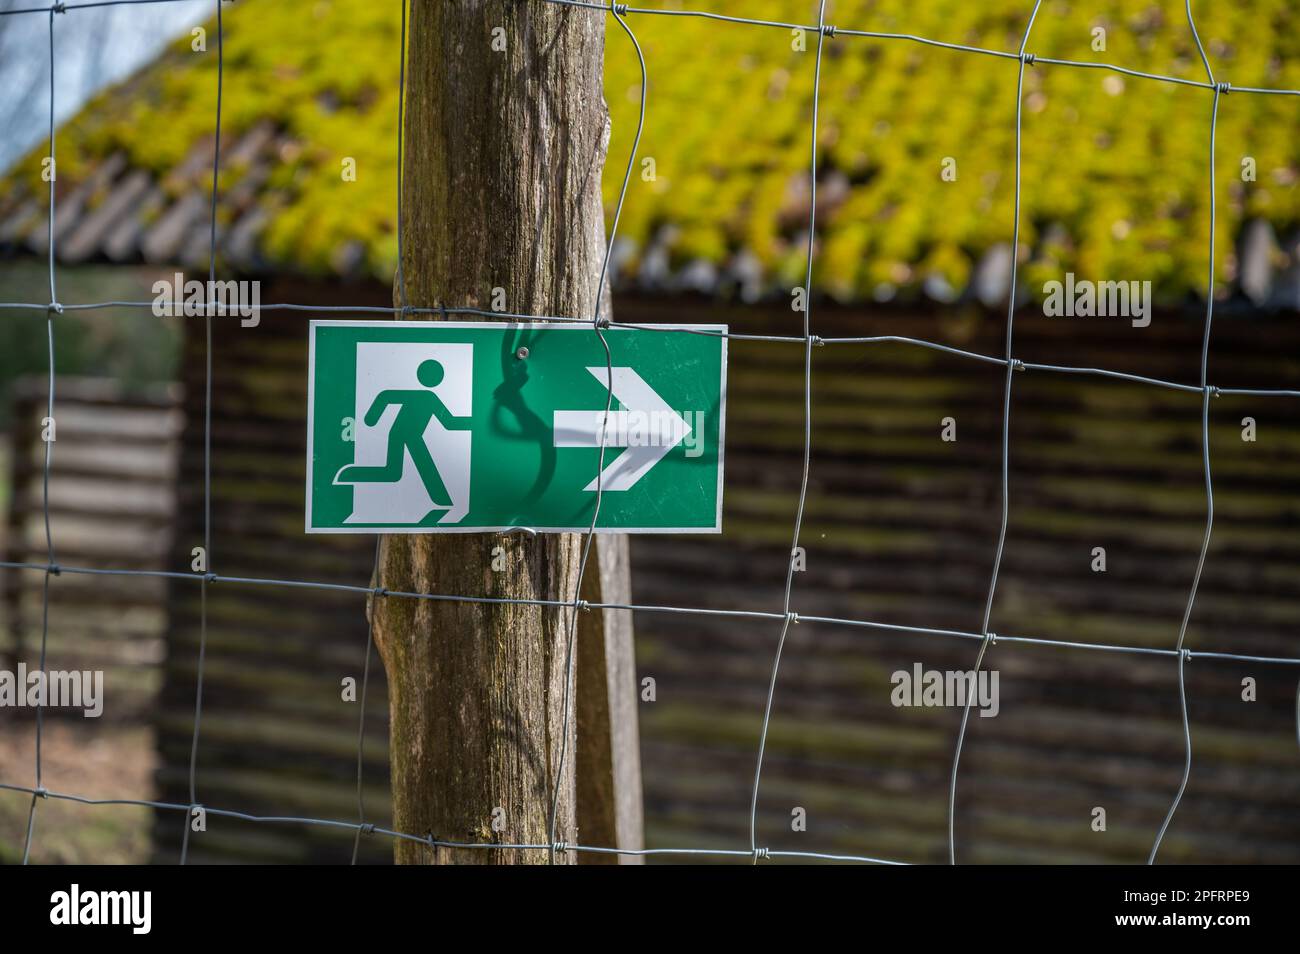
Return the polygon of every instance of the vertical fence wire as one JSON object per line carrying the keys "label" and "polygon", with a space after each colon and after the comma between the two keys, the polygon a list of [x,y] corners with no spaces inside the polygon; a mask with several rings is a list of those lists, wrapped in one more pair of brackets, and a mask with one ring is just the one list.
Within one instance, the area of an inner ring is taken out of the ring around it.
{"label": "vertical fence wire", "polygon": [[818,111],[822,60],[824,41],[835,33],[835,28],[826,24],[825,15],[826,0],[820,0],[818,9],[817,40],[811,113],[810,158],[810,188],[806,270],[803,292],[803,338],[804,358],[803,381],[803,442],[800,487],[787,566],[783,598],[783,620],[777,647],[773,657],[760,732],[750,804],[749,835],[754,864],[765,855],[766,850],[757,846],[757,807],[767,740],[780,665],[785,644],[791,624],[798,621],[791,609],[794,575],[806,502],[810,471],[812,432],[811,394],[812,388],[812,351],[814,339],[811,333],[812,274],[815,252]]}
{"label": "vertical fence wire", "polygon": [[[204,474],[203,527],[205,576],[200,583],[200,628],[195,691],[195,701],[188,778],[190,807],[183,832],[180,865],[187,864],[191,830],[195,822],[195,812],[202,809],[197,800],[197,764],[200,739],[208,627],[208,587],[213,578],[213,557],[211,543],[211,469],[213,346],[212,320],[213,304],[210,300],[205,311],[204,448],[203,463]],[[215,285],[217,247],[217,222],[224,56],[222,0],[215,0],[217,15],[217,77],[210,215],[209,290]]]}
{"label": "vertical fence wire", "polygon": [[553,778],[548,830],[550,846],[548,860],[554,865],[557,852],[568,847],[557,840],[559,803],[564,786],[564,768],[567,752],[574,686],[574,647],[578,616],[582,605],[581,592],[598,522],[604,491],[604,478],[608,425],[614,399],[612,353],[604,332],[609,323],[601,314],[604,288],[607,280],[610,260],[624,203],[644,128],[648,81],[644,55],[635,35],[623,18],[627,5],[611,4],[610,11],[632,43],[640,65],[641,77],[638,124],[621,184],[596,286],[591,323],[605,355],[607,392],[600,433],[595,496],[591,521],[584,539],[574,586],[574,596],[569,608],[565,646],[559,753]]}
{"label": "vertical fence wire", "polygon": [[[42,478],[42,513],[47,556],[42,585],[42,626],[39,656],[39,669],[42,681],[46,679],[47,654],[49,627],[50,576],[58,572],[50,521],[49,488],[54,440],[55,362],[54,319],[62,310],[58,302],[56,283],[54,232],[56,200],[55,192],[57,177],[55,115],[55,84],[56,60],[54,18],[62,10],[52,6],[48,18],[49,81],[49,117],[48,136],[49,184],[47,233],[48,255],[48,275],[50,299],[46,316],[48,372],[46,418],[43,429],[44,447]],[[37,798],[44,797],[42,748],[43,741],[45,692],[42,688],[36,712],[35,751],[35,790],[32,794],[24,842],[23,865],[29,864],[35,826]]]}
{"label": "vertical fence wire", "polygon": [[[367,598],[367,635],[365,647],[358,727],[356,785],[358,813],[358,827],[354,837],[351,864],[357,864],[361,833],[374,831],[374,826],[367,823],[363,791],[364,775],[364,750],[368,685],[374,640],[374,616],[380,610],[376,602],[388,593],[382,584],[382,535],[376,536],[371,583],[373,589]],[[404,317],[408,303],[403,260],[404,207],[403,203],[404,181],[403,177],[404,119],[407,31],[407,0],[401,0],[401,21],[399,41],[399,80],[398,84],[396,206],[397,262],[395,277],[395,293],[399,304],[396,317]]]}
{"label": "vertical fence wire", "polygon": [[[1010,501],[1009,477],[1010,445],[1010,423],[1013,378],[1018,366],[1013,354],[1014,321],[1018,272],[1021,200],[1023,87],[1026,66],[1032,64],[1034,57],[1026,51],[1034,23],[1043,0],[1036,0],[1025,29],[1019,51],[1015,128],[1014,189],[1014,218],[1007,314],[1005,332],[1005,363],[1001,431],[1001,507],[1000,524],[994,560],[987,593],[981,631],[983,638],[972,670],[971,685],[975,684],[989,646],[996,636],[989,628],[1009,525]],[[956,794],[961,755],[968,727],[973,694],[968,692],[965,699],[952,761],[948,802],[948,851],[950,864],[956,864],[955,833]]]}
{"label": "vertical fence wire", "polygon": [[367,607],[367,635],[364,652],[363,673],[358,703],[360,710],[358,721],[356,758],[356,798],[358,818],[358,826],[354,835],[351,864],[357,864],[361,833],[374,830],[374,826],[367,823],[363,788],[367,697],[374,641],[374,614],[378,612],[378,597],[383,595],[381,583],[382,569],[381,561],[383,536],[376,536],[373,559],[372,582],[375,588]]}
{"label": "vertical fence wire", "polygon": [[1176,646],[1180,712],[1184,746],[1183,770],[1178,788],[1154,840],[1147,862],[1154,865],[1161,844],[1185,793],[1192,767],[1192,739],[1188,717],[1185,672],[1186,655],[1184,644],[1209,548],[1214,520],[1214,495],[1211,465],[1209,427],[1209,409],[1212,391],[1208,383],[1208,362],[1213,318],[1215,283],[1216,173],[1215,154],[1217,142],[1217,121],[1221,96],[1228,90],[1228,84],[1217,83],[1197,30],[1191,8],[1191,0],[1185,0],[1186,18],[1209,82],[1214,88],[1209,131],[1209,200],[1210,220],[1205,314],[1200,361],[1200,379],[1202,403],[1200,423],[1203,476],[1206,496],[1206,509],[1204,530],[1196,566],[1180,626]]}

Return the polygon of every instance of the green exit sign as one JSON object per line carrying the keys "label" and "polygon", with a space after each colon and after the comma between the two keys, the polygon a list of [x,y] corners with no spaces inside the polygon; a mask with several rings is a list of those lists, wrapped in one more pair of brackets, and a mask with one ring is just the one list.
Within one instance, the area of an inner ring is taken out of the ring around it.
{"label": "green exit sign", "polygon": [[[309,533],[477,532],[526,528],[542,532],[586,531],[590,525],[599,486],[602,495],[597,531],[658,533],[721,532],[727,327],[715,325],[655,326],[651,329],[606,328],[609,356],[591,325],[551,323],[312,321],[310,335],[306,528]],[[604,467],[597,482],[601,443],[605,446]]]}

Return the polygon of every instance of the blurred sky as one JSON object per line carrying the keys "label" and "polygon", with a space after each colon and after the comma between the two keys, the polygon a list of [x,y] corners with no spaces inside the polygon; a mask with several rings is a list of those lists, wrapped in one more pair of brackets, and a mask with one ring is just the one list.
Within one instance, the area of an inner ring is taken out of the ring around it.
{"label": "blurred sky", "polygon": [[[153,2],[70,10],[54,17],[56,123],[68,120],[91,95],[148,63],[168,41],[214,15],[216,0],[164,0]],[[49,13],[41,12],[0,16],[0,131],[0,173],[48,136],[49,96]],[[0,0],[0,11],[38,7],[46,0]]]}

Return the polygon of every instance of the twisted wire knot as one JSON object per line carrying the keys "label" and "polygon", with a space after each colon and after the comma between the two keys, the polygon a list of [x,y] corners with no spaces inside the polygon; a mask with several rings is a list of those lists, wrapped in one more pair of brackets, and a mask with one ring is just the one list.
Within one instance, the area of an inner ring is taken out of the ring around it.
{"label": "twisted wire knot", "polygon": [[552,846],[553,852],[557,854],[565,852],[569,849],[568,843],[564,841],[556,841]]}
{"label": "twisted wire knot", "polygon": [[64,313],[64,307],[61,303],[55,302],[51,302],[47,307],[47,312],[53,314],[58,314],[60,315]]}
{"label": "twisted wire knot", "polygon": [[757,864],[761,860],[770,860],[770,849],[766,847],[755,847],[753,850],[753,863]]}
{"label": "twisted wire knot", "polygon": [[614,14],[621,17],[627,15],[629,8],[627,3],[611,3],[611,9]]}
{"label": "twisted wire knot", "polygon": [[790,624],[795,624],[797,625],[800,621],[799,615],[795,612],[792,611],[787,613],[787,619]]}
{"label": "twisted wire knot", "polygon": [[834,38],[836,35],[837,29],[834,25],[828,24],[823,24],[820,31],[826,38]]}
{"label": "twisted wire knot", "polygon": [[388,597],[390,590],[386,587],[375,587],[372,591],[373,596],[378,597]]}
{"label": "twisted wire knot", "polygon": [[47,565],[47,572],[51,575],[57,576],[61,575],[61,566],[56,563],[51,563]]}
{"label": "twisted wire knot", "polygon": [[213,583],[219,580],[218,575],[214,572],[204,573],[203,580],[208,583]]}
{"label": "twisted wire knot", "polygon": [[1221,94],[1226,94],[1230,93],[1232,88],[1230,83],[1226,81],[1223,81],[1216,84],[1216,91]]}
{"label": "twisted wire knot", "polygon": [[607,329],[611,327],[611,318],[607,316],[603,316],[595,319],[593,323],[596,329]]}
{"label": "twisted wire knot", "polygon": [[1034,65],[1035,59],[1035,53],[1020,53],[1020,59],[1023,64],[1027,66],[1031,66]]}
{"label": "twisted wire knot", "polygon": [[360,826],[360,831],[365,834],[374,834],[376,827],[374,823],[365,823]]}
{"label": "twisted wire knot", "polygon": [[61,2],[57,2],[52,5],[51,10],[52,13],[62,14],[66,13],[67,8],[65,3]]}

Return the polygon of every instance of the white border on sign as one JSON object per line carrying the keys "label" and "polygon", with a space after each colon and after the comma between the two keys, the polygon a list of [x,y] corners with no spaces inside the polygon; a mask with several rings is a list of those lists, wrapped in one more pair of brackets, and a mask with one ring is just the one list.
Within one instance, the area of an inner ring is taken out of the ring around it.
{"label": "white border on sign", "polygon": [[[312,319],[309,323],[307,438],[307,461],[305,487],[305,533],[310,534],[362,534],[401,533],[405,534],[498,533],[519,529],[529,529],[539,533],[585,533],[591,530],[590,524],[576,527],[450,526],[446,527],[374,526],[342,528],[313,528],[311,518],[314,457],[315,344],[317,327],[351,327],[465,328],[532,329],[542,330],[592,332],[590,323],[518,322],[478,322],[342,320]],[[664,527],[635,528],[613,527],[594,527],[594,533],[665,534],[720,534],[722,530],[722,506],[724,479],[728,348],[728,325],[702,324],[646,324],[637,328],[615,330],[707,332],[720,336],[719,433],[715,523],[713,527],[668,528]]]}

